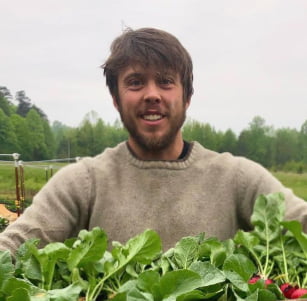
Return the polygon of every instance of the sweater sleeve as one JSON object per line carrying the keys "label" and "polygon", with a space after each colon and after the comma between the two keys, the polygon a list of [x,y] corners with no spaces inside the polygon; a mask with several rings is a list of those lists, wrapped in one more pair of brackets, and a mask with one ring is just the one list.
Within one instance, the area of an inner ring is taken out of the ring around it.
{"label": "sweater sleeve", "polygon": [[[286,187],[266,169],[259,164],[247,159],[240,158],[238,177],[238,186],[240,191],[239,195],[240,195],[238,207],[241,212],[240,216],[244,217],[245,223],[249,223],[251,212],[252,214],[255,199],[261,194],[266,195],[272,193],[281,192],[285,198],[285,220],[296,220],[302,223],[304,232],[307,232],[307,202],[294,194],[292,190]],[[247,227],[251,227],[250,223]]]}
{"label": "sweater sleeve", "polygon": [[41,247],[50,242],[57,241],[64,241],[66,238],[74,236],[83,228],[87,226],[88,222],[90,195],[91,191],[90,187],[89,174],[85,164],[81,162],[72,164],[63,168],[57,172],[39,192],[34,198],[32,203],[16,221],[7,227],[5,231],[0,234],[0,249],[10,250],[13,255],[24,241],[30,238],[39,238]]}

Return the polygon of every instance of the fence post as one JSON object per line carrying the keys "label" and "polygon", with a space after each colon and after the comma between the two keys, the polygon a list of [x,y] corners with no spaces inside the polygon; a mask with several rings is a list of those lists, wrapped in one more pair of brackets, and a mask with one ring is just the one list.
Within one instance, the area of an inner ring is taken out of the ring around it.
{"label": "fence post", "polygon": [[48,180],[48,169],[49,168],[45,167],[45,177],[46,183]]}
{"label": "fence post", "polygon": [[23,163],[21,160],[17,163],[19,164],[20,180],[20,188],[21,194],[20,198],[21,204],[21,213],[23,213],[25,205],[25,193],[24,176],[24,170]]}
{"label": "fence post", "polygon": [[16,153],[13,153],[12,155],[15,162],[14,167],[15,165],[15,173],[16,191],[16,199],[15,203],[17,211],[17,215],[19,218],[20,214],[20,193],[18,174],[18,161],[20,154]]}

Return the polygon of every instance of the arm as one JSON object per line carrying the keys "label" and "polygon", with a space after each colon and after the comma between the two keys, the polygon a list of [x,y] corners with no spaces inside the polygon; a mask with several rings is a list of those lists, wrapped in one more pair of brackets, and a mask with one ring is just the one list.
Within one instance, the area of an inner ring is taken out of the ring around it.
{"label": "arm", "polygon": [[240,193],[239,207],[244,220],[249,222],[253,208],[255,199],[261,194],[268,194],[276,192],[280,192],[284,194],[286,207],[285,212],[285,220],[297,220],[302,223],[304,231],[307,233],[307,202],[304,200],[296,196],[291,189],[287,188],[266,169],[259,164],[244,158],[239,158],[240,161],[238,171],[238,186]]}
{"label": "arm", "polygon": [[83,161],[64,167],[56,173],[34,198],[33,202],[17,220],[7,227],[5,231],[0,234],[0,248],[9,250],[14,254],[20,244],[30,238],[37,238],[41,239],[41,246],[53,241],[63,241],[67,238],[75,235],[83,228],[87,227],[91,188],[90,183],[89,174]]}

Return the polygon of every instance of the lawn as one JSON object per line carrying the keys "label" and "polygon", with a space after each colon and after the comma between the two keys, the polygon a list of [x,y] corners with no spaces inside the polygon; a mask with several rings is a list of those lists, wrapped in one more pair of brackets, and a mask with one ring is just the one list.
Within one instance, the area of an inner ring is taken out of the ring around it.
{"label": "lawn", "polygon": [[[51,166],[47,165],[33,164],[30,165],[24,165],[23,169],[23,173],[25,192],[26,199],[32,199],[33,197],[56,171],[64,164],[54,164]],[[16,198],[16,172],[15,167],[13,163],[9,163],[0,165],[0,200],[5,200],[14,201]],[[18,186],[21,187],[21,181],[22,175],[20,167],[17,167],[18,175]]]}
{"label": "lawn", "polygon": [[285,186],[292,189],[296,195],[302,198],[307,201],[307,173],[299,174],[295,173],[277,172],[273,172],[274,176],[280,180],[283,184]]}
{"label": "lawn", "polygon": [[[58,164],[51,166],[45,165],[28,165],[30,166],[24,165],[24,180],[25,194],[27,200],[32,199],[33,195],[46,183],[51,176],[51,172],[53,175],[58,169],[65,164]],[[0,200],[5,200],[14,201],[16,198],[16,189],[15,168],[13,162],[12,164],[0,165]],[[277,177],[285,186],[290,188],[300,197],[307,200],[307,173],[301,174],[281,172],[273,172],[273,175]],[[20,175],[19,178],[20,181]]]}

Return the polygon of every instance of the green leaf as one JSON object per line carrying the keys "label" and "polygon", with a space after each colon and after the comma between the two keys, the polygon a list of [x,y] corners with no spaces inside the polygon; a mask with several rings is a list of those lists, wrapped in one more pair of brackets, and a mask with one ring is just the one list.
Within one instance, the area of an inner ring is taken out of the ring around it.
{"label": "green leaf", "polygon": [[238,230],[234,238],[234,240],[238,245],[242,245],[248,249],[248,250],[253,251],[254,247],[258,245],[259,243],[259,238],[256,236],[251,232],[245,232],[241,230]]}
{"label": "green leaf", "polygon": [[153,292],[153,287],[158,284],[160,280],[160,276],[158,272],[156,271],[146,271],[142,273],[141,273],[138,278],[137,281],[137,286],[140,290],[151,293]]}
{"label": "green leaf", "polygon": [[200,261],[192,263],[189,269],[197,273],[201,276],[202,280],[202,287],[205,287],[213,285],[220,283],[223,283],[226,279],[226,278],[223,272],[219,269],[214,266],[209,262],[201,262]]}
{"label": "green leaf", "polygon": [[224,244],[216,238],[212,237],[205,240],[205,241],[201,243],[200,248],[199,254],[199,258],[208,258],[212,264],[218,267],[222,266],[226,257],[226,248]]}
{"label": "green leaf", "polygon": [[129,240],[125,246],[128,255],[129,261],[132,260],[144,264],[150,264],[153,259],[161,252],[162,245],[161,244],[161,240],[159,236],[155,231],[151,230],[145,230],[143,233]]}
{"label": "green leaf", "polygon": [[78,300],[78,298],[82,289],[81,286],[80,286],[76,284],[71,284],[71,285],[62,289],[56,289],[48,291],[48,295],[50,296],[50,300],[59,301],[74,301]]}
{"label": "green leaf", "polygon": [[276,295],[269,291],[270,290],[264,289],[257,289],[257,290],[248,296],[245,300],[246,301],[276,301],[277,299]]}
{"label": "green leaf", "polygon": [[62,260],[66,260],[70,251],[68,247],[63,243],[58,242],[54,242],[48,244],[42,249],[37,250],[33,248],[33,254],[36,258],[40,264],[40,267],[43,277],[42,276],[43,287],[47,290],[51,289],[53,280],[56,262],[60,259]]}
{"label": "green leaf", "polygon": [[16,278],[9,278],[5,283],[5,284],[2,289],[2,291],[8,295],[9,295],[14,291],[18,289],[22,288],[28,291],[30,291],[33,286],[31,283],[25,280]]}
{"label": "green leaf", "polygon": [[135,288],[131,290],[127,293],[127,301],[154,301],[154,300],[153,296],[149,293],[145,292],[141,292],[141,291]]}
{"label": "green leaf", "polygon": [[19,288],[15,290],[14,290],[11,295],[7,299],[7,301],[31,301],[29,294],[27,290],[23,288]]}
{"label": "green leaf", "polygon": [[195,272],[188,270],[178,270],[176,271],[172,271],[167,273],[161,277],[160,282],[158,286],[158,289],[163,299],[161,300],[176,300],[176,297],[189,292],[193,291],[193,290],[202,286],[203,282],[199,274]]}
{"label": "green leaf", "polygon": [[9,252],[10,251],[0,251],[0,290],[6,280],[11,277],[12,277],[14,270],[14,265],[13,265],[11,256]]}
{"label": "green leaf", "polygon": [[120,271],[125,267],[131,262],[138,262],[144,264],[150,264],[154,258],[155,258],[160,254],[161,250],[161,241],[159,235],[155,231],[151,230],[145,230],[144,232],[132,238],[123,246],[119,245],[112,250],[113,260],[111,261],[106,261],[104,265],[104,270],[105,274],[103,278],[99,281],[90,293],[90,300],[97,298],[101,291],[103,287],[105,281],[113,276]]}
{"label": "green leaf", "polygon": [[236,287],[240,290],[245,292],[249,292],[248,281],[251,277],[257,270],[255,266],[251,260],[245,256],[241,254],[236,254],[229,256],[225,261],[223,267],[224,272],[228,280]]}
{"label": "green leaf", "polygon": [[20,271],[20,273],[24,275],[27,279],[36,280],[42,281],[42,273],[38,259],[37,260],[38,250],[37,246],[39,243],[39,239],[29,239],[23,243],[18,249],[16,253],[16,259],[15,270]]}
{"label": "green leaf", "polygon": [[103,255],[107,247],[107,236],[103,230],[98,227],[96,227],[91,230],[92,231],[82,230],[79,232],[78,239],[74,242],[73,247],[71,251],[67,260],[68,266],[71,272],[75,267],[85,265],[90,262],[94,262],[99,260]]}
{"label": "green leaf", "polygon": [[199,242],[197,237],[185,237],[180,240],[180,241],[176,243],[174,250],[174,258],[176,261],[177,265],[179,269],[187,269],[193,261],[194,261],[198,258],[199,246]]}
{"label": "green leaf", "polygon": [[280,231],[280,223],[283,219],[285,210],[284,199],[283,195],[280,193],[275,193],[264,196],[266,195],[261,195],[256,199],[253,212],[251,218],[251,222],[254,226],[254,231],[263,241],[269,242],[279,237]]}
{"label": "green leaf", "polygon": [[287,229],[292,232],[292,233],[296,239],[300,246],[305,256],[306,259],[307,257],[307,235],[303,232],[301,223],[297,221],[283,221],[281,224]]}
{"label": "green leaf", "polygon": [[206,295],[202,292],[198,290],[194,290],[192,291],[187,293],[179,296],[179,297],[176,298],[176,301],[191,301],[200,300],[204,300],[206,299]]}

